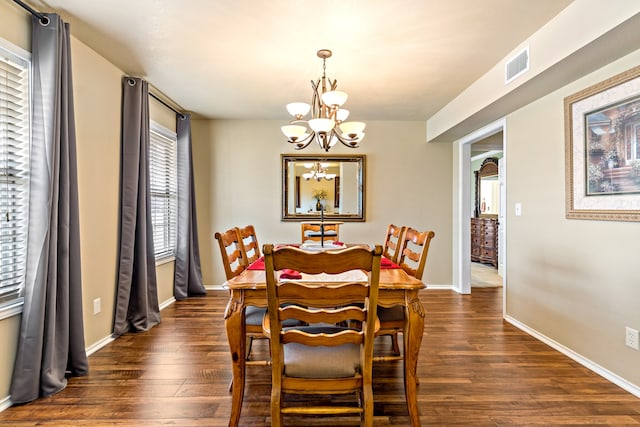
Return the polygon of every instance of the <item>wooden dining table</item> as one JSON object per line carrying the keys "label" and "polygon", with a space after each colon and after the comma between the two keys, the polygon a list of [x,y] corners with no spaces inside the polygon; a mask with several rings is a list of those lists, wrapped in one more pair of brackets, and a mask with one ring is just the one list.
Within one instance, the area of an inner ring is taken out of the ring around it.
{"label": "wooden dining table", "polygon": [[[407,274],[404,270],[397,268],[382,268],[380,272],[378,305],[384,307],[401,305],[405,307],[404,348],[404,379],[405,393],[411,425],[420,426],[419,412],[417,404],[417,368],[418,356],[423,334],[425,312],[417,292],[426,287],[423,282]],[[230,297],[224,316],[232,363],[232,403],[229,426],[238,426],[242,407],[246,375],[246,335],[244,311],[247,306],[267,307],[265,270],[247,269],[239,275],[226,281],[223,286],[230,291]]]}

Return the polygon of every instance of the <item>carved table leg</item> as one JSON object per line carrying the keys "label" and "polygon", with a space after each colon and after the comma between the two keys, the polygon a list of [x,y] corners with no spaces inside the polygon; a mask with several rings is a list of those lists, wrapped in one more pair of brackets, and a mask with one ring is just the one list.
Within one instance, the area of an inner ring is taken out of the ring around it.
{"label": "carved table leg", "polygon": [[417,401],[417,371],[418,357],[424,330],[424,320],[425,314],[424,309],[416,293],[409,292],[405,297],[406,298],[405,315],[408,320],[405,322],[404,339],[404,373],[405,391],[411,426],[416,427],[421,426]]}
{"label": "carved table leg", "polygon": [[244,308],[242,298],[234,298],[234,294],[232,293],[225,315],[225,326],[229,344],[232,364],[232,402],[229,426],[238,427],[243,400],[245,381],[245,373],[246,329],[243,312]]}

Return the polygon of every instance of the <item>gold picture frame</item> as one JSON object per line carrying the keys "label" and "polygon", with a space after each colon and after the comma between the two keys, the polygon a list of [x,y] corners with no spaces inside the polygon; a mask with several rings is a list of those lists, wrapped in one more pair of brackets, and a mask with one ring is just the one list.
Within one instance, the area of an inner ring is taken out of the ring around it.
{"label": "gold picture frame", "polygon": [[640,65],[576,93],[564,99],[566,192],[566,218],[573,219],[628,221],[640,221]]}

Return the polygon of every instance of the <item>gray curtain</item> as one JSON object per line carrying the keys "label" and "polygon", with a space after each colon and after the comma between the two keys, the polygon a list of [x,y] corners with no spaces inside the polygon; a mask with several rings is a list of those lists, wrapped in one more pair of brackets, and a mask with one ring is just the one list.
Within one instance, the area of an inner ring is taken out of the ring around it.
{"label": "gray curtain", "polygon": [[189,114],[178,114],[176,127],[177,131],[178,203],[177,232],[177,241],[174,283],[174,294],[177,300],[181,300],[190,296],[205,295],[206,291],[203,285],[198,240],[194,184],[192,165],[191,130],[191,118]]}
{"label": "gray curtain", "polygon": [[87,375],[88,367],[84,341],[77,180],[76,141],[73,103],[69,28],[57,14],[46,15],[48,23],[42,23],[35,16],[32,20],[33,107],[30,188],[29,233],[28,239],[24,302],[17,354],[10,391],[12,403],[22,403],[53,394],[65,388],[67,375]]}
{"label": "gray curtain", "polygon": [[116,337],[130,331],[146,331],[160,322],[151,213],[149,170],[149,147],[150,143],[149,120],[148,83],[140,78],[124,77],[122,81],[121,156],[120,225],[120,243],[118,277],[115,314],[113,332]]}

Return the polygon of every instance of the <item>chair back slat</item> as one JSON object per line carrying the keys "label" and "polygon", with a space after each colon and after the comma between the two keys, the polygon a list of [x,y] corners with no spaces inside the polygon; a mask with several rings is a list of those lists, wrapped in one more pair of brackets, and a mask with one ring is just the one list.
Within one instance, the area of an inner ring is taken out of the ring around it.
{"label": "chair back slat", "polygon": [[306,323],[317,323],[324,322],[334,324],[349,320],[354,320],[361,321],[366,320],[366,314],[365,309],[356,306],[338,309],[309,309],[294,305],[290,305],[282,308],[280,315],[282,321],[290,319],[298,319]]}
{"label": "chair back slat", "polygon": [[[312,274],[318,274],[322,273],[333,274],[337,274],[356,269],[370,271],[372,267],[372,260],[368,255],[372,250],[363,246],[354,247],[336,251],[328,251],[308,252],[298,248],[285,246],[277,249],[279,255],[273,258],[275,270],[291,269],[305,273]],[[345,253],[349,253],[349,256],[339,256]]]}
{"label": "chair back slat", "polygon": [[245,270],[248,264],[244,258],[244,254],[238,234],[237,228],[233,228],[221,233],[217,231],[214,236],[218,242],[220,250],[222,262],[227,280],[235,277]]}
{"label": "chair back slat", "polygon": [[[320,225],[312,224],[301,223],[301,243],[304,243],[308,241],[322,241],[321,229]],[[325,224],[324,227],[324,242],[331,241],[339,241],[339,224]]]}
{"label": "chair back slat", "polygon": [[[361,301],[366,298],[369,292],[366,283],[351,283],[333,284],[297,283],[296,282],[281,282],[278,296],[281,303],[286,304],[300,304],[311,299],[315,300],[321,303],[321,307],[334,307],[339,305],[352,304]],[[332,291],[327,292],[328,288]]]}
{"label": "chair back slat", "polygon": [[408,226],[405,232],[402,241],[400,256],[397,262],[403,270],[412,276],[421,280],[423,275],[430,244],[430,242],[435,235],[434,231],[425,231],[421,232]]}
{"label": "chair back slat", "polygon": [[291,330],[284,332],[281,336],[281,340],[282,344],[297,343],[312,346],[322,346],[329,347],[347,344],[352,344],[359,345],[363,343],[364,339],[364,333],[351,330],[344,330],[334,334],[327,334],[323,333],[315,334],[311,334],[298,330]]}
{"label": "chair back slat", "polygon": [[246,226],[237,228],[239,242],[244,253],[244,260],[247,266],[249,265],[261,257],[260,249],[254,225],[248,225]]}
{"label": "chair back slat", "polygon": [[402,244],[402,240],[407,227],[405,226],[397,226],[393,224],[389,224],[385,238],[383,249],[383,256],[388,259],[395,263],[396,263],[399,257]]}

